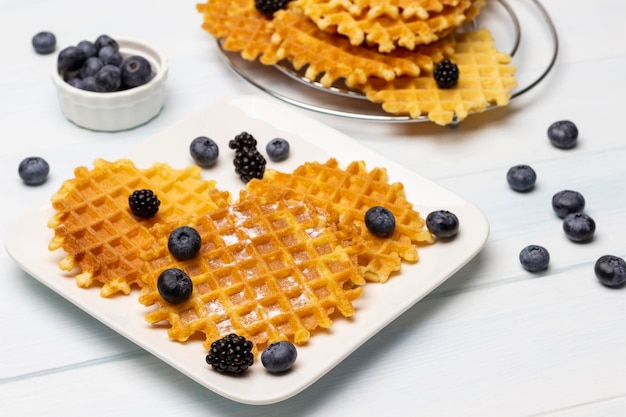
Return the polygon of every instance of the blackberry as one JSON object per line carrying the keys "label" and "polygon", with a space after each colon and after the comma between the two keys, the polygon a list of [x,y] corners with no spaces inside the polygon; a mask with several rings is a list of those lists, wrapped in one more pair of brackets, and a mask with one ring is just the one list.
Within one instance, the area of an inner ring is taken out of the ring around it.
{"label": "blackberry", "polygon": [[141,189],[139,190],[135,190],[129,197],[129,205],[132,212],[135,216],[142,218],[150,218],[157,214],[160,205],[160,201],[151,189]]}
{"label": "blackberry", "polygon": [[262,154],[255,149],[244,148],[236,151],[234,161],[235,171],[240,177],[242,181],[246,183],[255,178],[262,179],[265,171],[266,161]]}
{"label": "blackberry", "polygon": [[246,371],[254,363],[254,357],[252,351],[253,344],[242,336],[232,333],[224,337],[213,342],[205,361],[217,371],[221,373],[229,373],[240,374]]}
{"label": "blackberry", "polygon": [[441,89],[448,89],[453,87],[457,85],[459,77],[459,71],[458,66],[454,63],[447,59],[445,59],[439,62],[438,62],[434,70],[433,75],[438,87]]}
{"label": "blackberry", "polygon": [[275,12],[282,9],[285,9],[290,0],[255,0],[255,5],[256,9],[268,17],[272,17]]}
{"label": "blackberry", "polygon": [[256,149],[257,142],[255,138],[250,134],[246,132],[241,132],[243,133],[238,134],[235,138],[229,141],[229,148],[234,149],[244,149],[242,148]]}

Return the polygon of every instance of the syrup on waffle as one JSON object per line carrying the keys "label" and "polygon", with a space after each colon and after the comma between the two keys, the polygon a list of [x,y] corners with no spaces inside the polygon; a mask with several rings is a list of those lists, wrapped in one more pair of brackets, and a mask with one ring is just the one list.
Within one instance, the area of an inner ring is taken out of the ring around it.
{"label": "syrup on waffle", "polygon": [[452,123],[456,115],[458,122],[466,118],[470,112],[479,112],[491,105],[504,106],[508,104],[512,90],[516,85],[515,68],[511,63],[511,57],[507,54],[500,52],[496,49],[494,40],[487,28],[475,31],[451,34],[455,39],[454,53],[447,58],[457,64],[460,73],[458,83],[454,88],[439,90],[431,72],[424,71],[417,77],[399,77],[389,82],[372,77],[360,88],[371,102],[381,103],[384,110],[390,113],[408,115],[413,118],[425,116],[439,125],[446,125]]}
{"label": "syrup on waffle", "polygon": [[[252,194],[267,198],[287,189],[304,201],[309,201],[329,212],[336,213],[340,220],[338,233],[346,251],[359,266],[366,280],[372,282],[386,282],[393,272],[400,270],[402,260],[415,263],[418,259],[417,245],[427,245],[434,241],[432,235],[425,227],[425,221],[406,199],[403,185],[399,183],[389,183],[386,169],[378,167],[368,171],[363,161],[354,161],[343,170],[336,159],[331,158],[326,163],[312,162],[303,164],[290,173],[285,173],[274,170],[267,170],[262,180],[252,180],[245,187]],[[368,231],[364,221],[365,212],[371,207],[381,205],[392,211],[396,219],[396,229],[391,236],[383,238],[375,236]],[[354,235],[350,228],[357,226],[358,237]],[[363,246],[355,245],[354,242],[362,242]]]}
{"label": "syrup on waffle", "polygon": [[[94,163],[94,168],[79,167],[74,170],[75,177],[64,182],[61,187],[52,197],[52,205],[57,213],[49,220],[48,227],[54,230],[54,236],[49,244],[49,250],[53,251],[61,248],[68,254],[59,264],[61,269],[67,271],[77,269],[75,278],[78,286],[89,287],[96,283],[102,284],[101,295],[107,297],[117,293],[129,294],[132,286],[142,286],[141,269],[143,261],[140,257],[141,250],[152,244],[153,238],[149,230],[155,223],[167,221],[197,213],[207,212],[229,203],[230,193],[216,190],[214,182],[200,179],[200,167],[192,166],[182,170],[177,170],[163,163],[156,163],[145,169],[139,169],[130,161],[125,159],[109,162],[98,158]],[[158,213],[151,219],[138,219],[129,209],[128,196],[138,189],[151,189],[161,201]]]}
{"label": "syrup on waffle", "polygon": [[444,5],[439,12],[428,13],[426,18],[417,14],[407,13],[406,17],[401,13],[393,13],[391,8],[378,7],[374,9],[367,7],[359,8],[348,2],[343,2],[312,0],[294,0],[294,5],[289,7],[299,9],[321,29],[333,33],[337,32],[347,37],[353,45],[376,45],[380,52],[390,52],[399,46],[411,50],[418,45],[431,43],[440,39],[458,28],[477,13],[479,7],[483,4],[483,0],[460,0],[456,5]]}
{"label": "syrup on waffle", "polygon": [[[331,327],[332,315],[336,310],[345,318],[355,313],[352,302],[363,292],[364,279],[341,245],[332,229],[334,221],[331,215],[304,201],[291,199],[284,193],[274,194],[273,198],[261,200],[242,191],[239,201],[230,206],[215,210],[204,215],[155,226],[152,230],[155,237],[154,245],[144,252],[144,285],[138,301],[153,308],[146,315],[146,320],[151,323],[169,322],[169,338],[178,341],[186,341],[196,333],[204,334],[204,346],[208,349],[214,340],[233,332],[252,341],[256,347],[279,340],[290,340],[298,344],[306,343],[315,329]],[[167,268],[179,268],[189,275],[193,283],[193,291],[190,299],[180,304],[171,304],[163,300],[157,290],[158,275]],[[181,225],[193,227],[199,232],[202,242],[200,253],[192,259],[178,262],[168,251],[167,240],[170,232]]]}

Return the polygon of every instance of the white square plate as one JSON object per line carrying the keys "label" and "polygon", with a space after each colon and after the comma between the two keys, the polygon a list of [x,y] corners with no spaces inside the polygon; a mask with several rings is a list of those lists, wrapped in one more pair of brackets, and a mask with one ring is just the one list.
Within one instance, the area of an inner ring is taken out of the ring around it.
{"label": "white square plate", "polygon": [[11,257],[29,274],[95,318],[212,391],[238,402],[250,404],[267,404],[285,400],[311,385],[389,323],[442,283],[469,261],[482,249],[490,231],[485,216],[478,208],[438,185],[362,146],[359,142],[276,101],[244,96],[211,106],[147,141],[127,155],[139,167],[147,167],[154,162],[166,162],[179,169],[194,164],[189,153],[189,143],[197,136],[203,135],[214,139],[220,147],[220,157],[216,166],[203,170],[203,178],[216,180],[218,188],[230,190],[235,198],[244,183],[235,175],[232,163],[233,150],[228,148],[228,141],[243,130],[251,133],[258,141],[258,149],[264,152],[266,142],[278,136],[290,141],[291,153],[286,161],[275,163],[268,160],[268,168],[290,171],[305,161],[324,161],[333,156],[345,167],[352,160],[364,160],[368,169],[379,166],[387,169],[390,181],[404,183],[407,198],[424,217],[430,212],[439,209],[446,209],[456,213],[460,222],[460,230],[455,239],[419,249],[420,261],[414,264],[404,263],[401,272],[384,284],[368,284],[362,297],[355,301],[356,314],[350,319],[337,318],[329,331],[315,334],[306,346],[299,347],[296,365],[287,374],[275,375],[267,372],[256,357],[255,363],[242,378],[215,373],[205,362],[206,352],[199,341],[184,343],[170,341],[163,327],[150,326],[143,318],[146,308],[137,302],[138,290],[128,295],[106,299],[99,296],[99,288],[82,289],[76,286],[74,279],[58,269],[58,262],[65,256],[61,251],[49,252],[47,246],[53,234],[46,224],[54,212],[49,202],[24,216],[10,228],[6,236],[6,248]]}

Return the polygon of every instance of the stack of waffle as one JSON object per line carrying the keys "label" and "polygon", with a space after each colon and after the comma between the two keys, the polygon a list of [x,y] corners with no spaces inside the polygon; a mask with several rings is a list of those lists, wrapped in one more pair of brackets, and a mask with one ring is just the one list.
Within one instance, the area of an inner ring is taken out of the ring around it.
{"label": "stack of waffle", "polygon": [[[221,41],[225,50],[240,53],[244,59],[270,65],[287,62],[308,79],[329,87],[339,81],[351,88],[361,92],[371,101],[382,105],[382,109],[390,113],[414,118],[425,117],[440,125],[462,120],[472,113],[480,112],[492,105],[506,106],[516,83],[510,56],[497,50],[489,29],[468,30],[464,25],[478,15],[486,0],[292,0],[269,17],[258,10],[254,0],[209,0],[196,8],[203,16],[202,28]],[[446,58],[457,65],[460,73],[458,83],[454,88],[439,89],[433,75],[436,64]]]}

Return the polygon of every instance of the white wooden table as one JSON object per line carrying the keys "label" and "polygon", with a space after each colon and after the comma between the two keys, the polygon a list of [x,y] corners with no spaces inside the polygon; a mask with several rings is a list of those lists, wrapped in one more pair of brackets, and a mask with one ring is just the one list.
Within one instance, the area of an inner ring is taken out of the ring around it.
{"label": "white wooden table", "polygon": [[[273,405],[257,406],[238,404],[207,390],[72,305],[21,270],[2,248],[0,255],[0,278],[3,294],[0,312],[0,413],[21,416],[107,415],[270,416],[389,415],[512,417],[548,416],[557,417],[621,416],[626,415],[626,289],[611,290],[600,285],[592,272],[596,259],[605,254],[626,255],[626,172],[623,118],[626,90],[625,3],[611,0],[584,1],[580,0],[545,0],[545,6],[557,27],[560,41],[559,60],[546,80],[505,109],[467,118],[458,128],[443,128],[430,124],[377,124],[325,116],[300,110],[359,140],[364,145],[455,192],[481,208],[490,222],[490,235],[484,250],[470,263],[301,394]],[[45,202],[78,165],[89,165],[98,157],[114,159],[159,132],[211,103],[244,94],[265,95],[233,75],[220,60],[210,36],[200,28],[201,20],[193,1],[117,1],[103,2],[3,0],[0,15],[0,110],[1,234],[25,212]],[[67,122],[60,112],[49,72],[53,56],[37,56],[30,45],[31,37],[40,30],[54,31],[61,47],[102,33],[145,39],[160,46],[168,55],[170,66],[166,107],[155,120],[134,130],[112,134],[87,131]],[[566,239],[549,203],[553,194],[563,188],[578,189],[587,199],[587,211],[597,222],[596,238],[589,244],[575,244]],[[16,174],[19,161],[33,154],[45,157],[52,169],[49,180],[40,187],[26,187]],[[567,152],[550,146],[545,130],[554,120],[574,120],[580,131],[579,146]],[[549,248],[552,259],[548,271],[530,275],[518,262],[519,250],[532,242]],[[504,179],[510,165],[528,163],[538,172],[536,189],[524,194],[513,192]],[[547,46],[536,40],[537,51]],[[515,5],[529,0],[509,0]]]}

